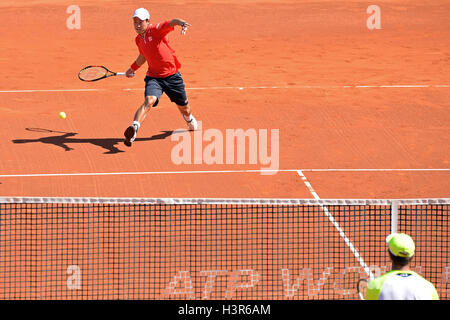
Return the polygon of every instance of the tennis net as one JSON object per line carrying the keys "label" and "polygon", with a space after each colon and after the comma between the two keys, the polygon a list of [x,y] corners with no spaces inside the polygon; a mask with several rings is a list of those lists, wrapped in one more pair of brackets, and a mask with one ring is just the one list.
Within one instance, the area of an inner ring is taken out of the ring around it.
{"label": "tennis net", "polygon": [[448,230],[450,199],[380,200],[244,199],[129,199],[107,198],[0,198],[0,299],[82,299],[87,300],[110,299],[206,299],[223,300],[358,299],[356,284],[358,279],[377,276],[391,269],[384,237],[393,232],[406,232],[414,238],[417,247],[412,267],[435,285],[442,299],[448,299],[450,275]]}

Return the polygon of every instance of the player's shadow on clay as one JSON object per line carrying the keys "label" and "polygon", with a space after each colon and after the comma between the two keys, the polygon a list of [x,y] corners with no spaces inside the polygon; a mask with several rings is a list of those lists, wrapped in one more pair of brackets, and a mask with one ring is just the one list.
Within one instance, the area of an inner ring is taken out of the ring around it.
{"label": "player's shadow on clay", "polygon": [[[62,148],[66,151],[75,150],[68,145],[77,144],[92,144],[107,150],[104,154],[116,154],[124,151],[119,149],[116,145],[124,142],[124,138],[91,138],[86,139],[72,138],[79,133],[54,131],[52,130],[37,128],[25,128],[29,131],[51,133],[58,133],[58,135],[47,136],[35,139],[16,139],[11,141],[16,144],[35,143],[41,143],[54,145]],[[135,142],[145,141],[162,140],[172,135],[175,131],[162,131],[162,133],[146,138],[136,138]]]}

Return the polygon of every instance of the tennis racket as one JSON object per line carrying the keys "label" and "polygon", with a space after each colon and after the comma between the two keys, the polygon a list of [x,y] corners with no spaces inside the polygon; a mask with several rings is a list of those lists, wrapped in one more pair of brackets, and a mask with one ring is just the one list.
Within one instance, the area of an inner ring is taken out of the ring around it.
{"label": "tennis racket", "polygon": [[368,280],[366,279],[359,279],[357,283],[357,289],[359,297],[361,300],[365,300],[366,298],[366,293],[368,282]]}
{"label": "tennis racket", "polygon": [[92,82],[114,76],[124,76],[127,74],[123,72],[115,72],[111,71],[105,67],[103,66],[87,66],[80,71],[78,75],[79,79],[86,82]]}

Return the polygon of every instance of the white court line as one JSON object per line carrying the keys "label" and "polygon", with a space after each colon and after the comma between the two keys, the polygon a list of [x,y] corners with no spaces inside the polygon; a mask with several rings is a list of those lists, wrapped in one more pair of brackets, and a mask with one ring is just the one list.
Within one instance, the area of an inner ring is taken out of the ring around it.
{"label": "white court line", "polygon": [[382,168],[378,169],[374,168],[370,169],[366,168],[367,169],[359,169],[351,168],[347,169],[343,168],[345,169],[302,169],[302,171],[307,172],[409,172],[407,171],[413,172],[418,171],[416,172],[438,171],[450,171],[450,168],[395,168]]}
{"label": "white court line", "polygon": [[[333,216],[325,205],[320,205],[323,211],[329,220],[337,230],[350,250],[363,268],[370,279],[375,278],[369,267],[364,260],[352,243]],[[316,200],[321,200],[319,196],[314,189],[301,170],[297,170],[298,175],[299,175],[306,186],[310,192]]]}
{"label": "white court line", "polygon": [[[247,170],[215,170],[169,171],[126,172],[108,172],[86,173],[48,173],[26,174],[6,174],[0,175],[0,178],[36,177],[53,177],[76,176],[106,176],[129,175],[159,175],[182,174],[209,174],[232,173],[267,173],[290,172],[298,172],[300,169],[282,169],[276,170],[254,169],[249,169]],[[421,169],[416,168],[414,169],[301,169],[302,172],[450,172],[450,168],[437,168],[431,169],[427,168]]]}
{"label": "white court line", "polygon": [[[450,88],[450,85],[429,85],[408,84],[404,85],[307,85],[267,86],[226,86],[204,87],[191,87],[193,88],[186,87],[186,90],[223,90],[232,89],[236,90],[253,89],[334,89],[357,88]],[[123,91],[143,91],[143,88],[127,88]]]}
{"label": "white court line", "polygon": [[[288,86],[290,85],[280,86],[223,86],[201,87],[186,87],[186,90],[231,90],[258,89],[327,89],[366,88],[450,88],[450,85],[445,84],[433,85],[409,84],[400,85],[398,85],[296,85]],[[0,93],[31,93],[54,92],[92,92],[107,91],[108,89],[28,89],[26,90],[0,90]],[[119,90],[128,91],[143,91],[143,88],[125,88]],[[109,89],[110,90],[116,90],[114,89]]]}
{"label": "white court line", "polygon": [[306,186],[310,192],[316,200],[320,200],[320,198],[313,188],[309,181],[308,181],[306,177],[303,173],[302,170],[297,170],[298,175],[299,175]]}
{"label": "white court line", "polygon": [[105,89],[32,89],[28,90],[1,90],[0,93],[31,93],[50,92],[92,92],[105,91]]}

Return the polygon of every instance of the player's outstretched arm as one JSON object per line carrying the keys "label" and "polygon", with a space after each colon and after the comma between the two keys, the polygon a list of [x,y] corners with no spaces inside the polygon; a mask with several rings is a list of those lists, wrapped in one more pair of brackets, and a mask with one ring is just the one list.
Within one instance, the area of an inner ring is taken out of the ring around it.
{"label": "player's outstretched arm", "polygon": [[187,22],[185,20],[179,19],[172,19],[170,22],[170,27],[177,26],[177,25],[182,27],[181,32],[182,35],[186,34],[188,27],[192,26]]}

